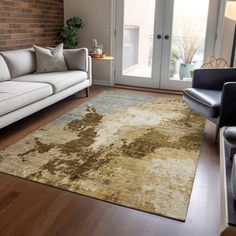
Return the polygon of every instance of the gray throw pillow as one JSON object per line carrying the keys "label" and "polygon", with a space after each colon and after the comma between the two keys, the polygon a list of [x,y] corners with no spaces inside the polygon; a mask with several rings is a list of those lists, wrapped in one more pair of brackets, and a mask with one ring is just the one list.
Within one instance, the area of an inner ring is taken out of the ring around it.
{"label": "gray throw pillow", "polygon": [[78,49],[66,49],[63,51],[64,55],[67,65],[68,69],[73,70],[77,70],[88,71],[88,49],[86,48],[80,48]]}
{"label": "gray throw pillow", "polygon": [[63,54],[63,42],[56,47],[52,49],[48,49],[33,45],[36,55],[36,73],[56,72],[57,71],[64,71],[68,70]]}

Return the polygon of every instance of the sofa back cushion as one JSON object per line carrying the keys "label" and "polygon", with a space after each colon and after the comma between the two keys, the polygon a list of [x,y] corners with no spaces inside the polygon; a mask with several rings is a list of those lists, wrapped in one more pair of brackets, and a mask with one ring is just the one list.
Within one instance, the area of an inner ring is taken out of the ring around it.
{"label": "sofa back cushion", "polygon": [[36,68],[36,64],[35,53],[33,50],[34,49],[25,49],[21,50],[7,51],[1,53],[7,64],[9,69],[10,73],[12,79],[16,77],[22,76],[28,74],[35,72]]}
{"label": "sofa back cushion", "polygon": [[88,71],[88,49],[86,48],[81,48],[77,49],[65,49],[63,53],[67,64],[68,69],[71,70],[77,70]]}
{"label": "sofa back cushion", "polygon": [[8,67],[5,61],[1,55],[0,56],[0,82],[8,80],[10,80],[10,71],[9,73]]}

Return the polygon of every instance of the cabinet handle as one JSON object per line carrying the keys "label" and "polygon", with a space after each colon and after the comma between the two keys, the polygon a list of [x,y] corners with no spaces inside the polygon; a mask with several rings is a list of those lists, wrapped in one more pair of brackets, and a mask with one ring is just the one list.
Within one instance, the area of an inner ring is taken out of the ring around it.
{"label": "cabinet handle", "polygon": [[157,36],[157,39],[161,39],[162,37],[159,33]]}
{"label": "cabinet handle", "polygon": [[169,35],[165,35],[164,38],[167,40],[170,38]]}

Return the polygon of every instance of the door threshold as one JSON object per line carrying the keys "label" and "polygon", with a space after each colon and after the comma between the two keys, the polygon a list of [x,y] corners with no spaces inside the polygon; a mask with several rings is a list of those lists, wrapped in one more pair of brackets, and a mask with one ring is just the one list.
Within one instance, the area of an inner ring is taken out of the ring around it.
{"label": "door threshold", "polygon": [[117,88],[130,89],[140,91],[142,91],[155,92],[169,94],[179,95],[183,95],[183,91],[178,90],[174,90],[162,89],[150,88],[139,86],[126,85],[120,84],[114,84],[114,87]]}

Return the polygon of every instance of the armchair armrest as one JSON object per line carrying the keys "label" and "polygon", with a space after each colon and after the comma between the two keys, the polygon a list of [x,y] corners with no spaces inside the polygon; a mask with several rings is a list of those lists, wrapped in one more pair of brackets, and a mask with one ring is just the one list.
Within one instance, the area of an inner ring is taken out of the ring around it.
{"label": "armchair armrest", "polygon": [[195,88],[205,89],[218,90],[222,90],[223,86],[226,82],[235,81],[236,83],[236,68],[218,68],[214,69],[198,69],[194,71],[193,78],[192,87]]}
{"label": "armchair armrest", "polygon": [[67,49],[63,50],[63,52],[67,65],[68,69],[73,70],[81,70],[87,72],[88,72],[88,66],[89,68],[88,61],[88,49],[86,48],[80,48],[78,49]]}
{"label": "armchair armrest", "polygon": [[221,106],[220,110],[220,114],[218,123],[219,127],[228,126],[235,126],[236,124],[236,82],[229,82],[224,84],[222,92]]}

